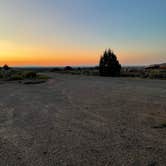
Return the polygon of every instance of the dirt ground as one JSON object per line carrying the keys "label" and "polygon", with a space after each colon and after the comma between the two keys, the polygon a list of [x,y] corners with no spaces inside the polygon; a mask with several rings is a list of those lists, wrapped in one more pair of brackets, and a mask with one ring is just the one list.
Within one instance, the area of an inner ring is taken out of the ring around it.
{"label": "dirt ground", "polygon": [[34,85],[26,85],[15,82],[8,83],[0,82],[0,166],[166,166],[166,128],[160,125],[166,122],[166,81],[158,80],[147,80],[132,78],[108,78],[88,76],[77,76],[69,75],[49,74],[53,77],[46,83]]}

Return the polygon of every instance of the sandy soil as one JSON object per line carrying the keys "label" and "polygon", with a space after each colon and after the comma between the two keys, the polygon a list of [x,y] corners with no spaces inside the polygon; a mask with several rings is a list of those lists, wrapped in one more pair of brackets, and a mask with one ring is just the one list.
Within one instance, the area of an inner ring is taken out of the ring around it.
{"label": "sandy soil", "polygon": [[52,74],[52,78],[46,83],[35,85],[25,85],[17,83],[6,83],[0,82],[0,166],[145,166],[166,166],[166,128],[157,127],[166,121],[166,81],[154,80],[146,80],[127,78],[108,78],[85,76],[77,76]]}

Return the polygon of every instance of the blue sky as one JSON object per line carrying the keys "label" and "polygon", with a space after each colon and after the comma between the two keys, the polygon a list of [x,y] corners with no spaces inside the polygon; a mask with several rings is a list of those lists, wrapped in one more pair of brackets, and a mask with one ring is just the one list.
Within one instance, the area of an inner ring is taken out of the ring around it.
{"label": "blue sky", "polygon": [[[92,59],[97,57],[96,54],[101,54],[103,49],[110,47],[118,54],[121,61],[125,64],[139,64],[158,63],[166,61],[166,50],[165,46],[166,40],[166,0],[86,0],[1,0],[0,5],[0,14],[1,24],[0,31],[1,41],[8,41],[15,44],[26,47],[46,48],[55,52],[63,50],[63,57],[71,56],[66,53],[72,51],[79,56],[78,54],[82,51],[83,53],[79,55],[83,58],[85,52],[86,56],[93,56]],[[59,56],[56,53],[50,56]],[[0,54],[1,58],[4,55]]]}

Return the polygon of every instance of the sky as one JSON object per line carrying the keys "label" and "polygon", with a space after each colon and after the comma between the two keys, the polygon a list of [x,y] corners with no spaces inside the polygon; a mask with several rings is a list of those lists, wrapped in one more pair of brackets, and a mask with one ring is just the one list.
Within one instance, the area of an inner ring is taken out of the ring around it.
{"label": "sky", "polygon": [[59,66],[72,65],[76,66],[83,65],[97,65],[102,54],[105,49],[110,48],[115,52],[121,64],[126,65],[141,65],[158,63],[162,63],[166,62],[166,0],[84,0],[0,0],[0,65],[7,64],[11,66]]}

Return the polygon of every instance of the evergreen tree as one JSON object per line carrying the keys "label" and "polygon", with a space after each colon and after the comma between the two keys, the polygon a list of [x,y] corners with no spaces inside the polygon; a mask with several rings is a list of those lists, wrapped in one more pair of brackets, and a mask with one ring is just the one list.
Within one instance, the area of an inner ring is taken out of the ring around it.
{"label": "evergreen tree", "polygon": [[113,51],[110,50],[112,49],[108,49],[108,52],[106,49],[100,59],[99,66],[99,71],[101,76],[118,76],[120,75],[121,65],[119,63],[119,61],[118,61],[116,56]]}

